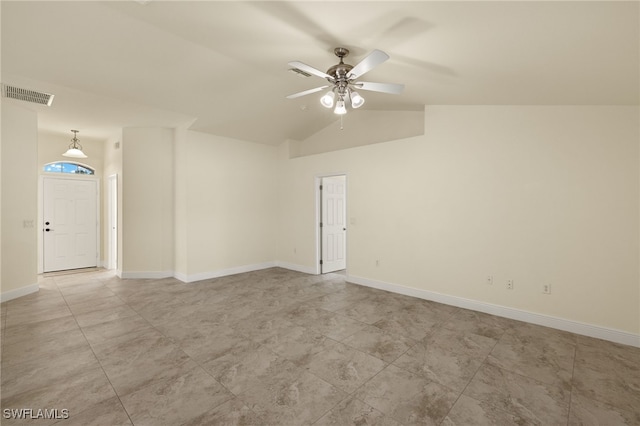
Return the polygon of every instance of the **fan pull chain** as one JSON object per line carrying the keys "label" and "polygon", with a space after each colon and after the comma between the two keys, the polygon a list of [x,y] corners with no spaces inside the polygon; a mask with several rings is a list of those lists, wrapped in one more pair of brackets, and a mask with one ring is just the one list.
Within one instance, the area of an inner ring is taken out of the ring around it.
{"label": "fan pull chain", "polygon": [[344,115],[341,115],[340,118],[340,130],[344,130],[343,125],[343,119]]}

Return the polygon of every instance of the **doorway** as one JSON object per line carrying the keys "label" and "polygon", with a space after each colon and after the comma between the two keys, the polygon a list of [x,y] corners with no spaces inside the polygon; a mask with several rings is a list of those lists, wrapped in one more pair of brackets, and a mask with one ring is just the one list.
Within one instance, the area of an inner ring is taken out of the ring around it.
{"label": "doorway", "polygon": [[347,236],[346,219],[346,199],[347,195],[346,180],[346,175],[333,175],[319,178],[318,192],[320,209],[319,214],[319,265],[321,274],[339,271],[346,269],[346,240]]}
{"label": "doorway", "polygon": [[98,211],[98,179],[43,177],[43,241],[43,272],[50,272],[84,268],[97,267],[98,261],[98,230],[99,226]]}
{"label": "doorway", "polygon": [[106,246],[107,257],[106,268],[112,270],[117,269],[117,265],[118,261],[117,257],[118,235],[118,188],[117,175],[115,174],[108,177],[107,184],[107,248]]}

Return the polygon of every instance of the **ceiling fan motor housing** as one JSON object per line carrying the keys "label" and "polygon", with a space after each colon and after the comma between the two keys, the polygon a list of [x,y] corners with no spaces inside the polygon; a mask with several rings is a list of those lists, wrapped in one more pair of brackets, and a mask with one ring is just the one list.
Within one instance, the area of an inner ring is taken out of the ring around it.
{"label": "ceiling fan motor housing", "polygon": [[353,69],[352,65],[343,63],[343,58],[349,54],[349,50],[342,47],[338,47],[334,49],[335,55],[341,59],[339,63],[329,68],[326,73],[332,78],[327,80],[335,84],[338,94],[345,94],[348,86],[348,80],[347,76],[349,72]]}
{"label": "ceiling fan motor housing", "polygon": [[328,69],[326,73],[330,76],[336,80],[347,79],[347,75],[353,68],[353,66],[349,64],[346,64],[341,61],[339,64],[335,65]]}

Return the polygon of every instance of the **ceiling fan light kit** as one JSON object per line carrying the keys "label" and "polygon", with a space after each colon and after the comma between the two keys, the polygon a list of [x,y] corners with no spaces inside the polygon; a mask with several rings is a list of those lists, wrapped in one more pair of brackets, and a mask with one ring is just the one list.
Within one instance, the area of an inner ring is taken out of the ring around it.
{"label": "ceiling fan light kit", "polygon": [[325,95],[321,97],[320,101],[321,105],[325,107],[326,108],[331,108],[334,106],[335,94],[335,93],[332,88],[332,90],[328,91]]}
{"label": "ceiling fan light kit", "polygon": [[340,59],[339,63],[329,68],[326,73],[299,61],[290,62],[289,65],[300,72],[324,78],[334,86],[323,86],[303,91],[287,96],[288,99],[292,99],[321,91],[328,87],[332,88],[320,98],[321,105],[330,109],[335,105],[334,114],[343,115],[347,112],[345,100],[348,96],[352,108],[356,109],[361,107],[366,101],[355,89],[372,91],[393,94],[400,94],[404,88],[403,84],[360,82],[356,81],[359,77],[390,58],[387,54],[379,50],[374,50],[355,66],[344,63],[344,58],[349,54],[349,50],[343,47],[336,47],[333,52]]}
{"label": "ceiling fan light kit", "polygon": [[360,107],[365,103],[365,99],[355,91],[351,91],[350,94],[352,108],[356,109]]}

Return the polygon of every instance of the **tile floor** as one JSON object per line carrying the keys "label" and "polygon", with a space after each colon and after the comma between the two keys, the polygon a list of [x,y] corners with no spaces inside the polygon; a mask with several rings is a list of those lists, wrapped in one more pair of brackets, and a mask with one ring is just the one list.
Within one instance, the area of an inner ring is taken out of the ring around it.
{"label": "tile floor", "polygon": [[27,408],[68,410],[69,420],[2,420],[2,424],[134,425],[448,425],[626,425],[640,425],[640,349],[620,345],[346,283],[344,275],[313,276],[277,268],[188,284],[172,280],[121,280],[106,271],[42,278],[40,292],[1,305],[1,409]]}

